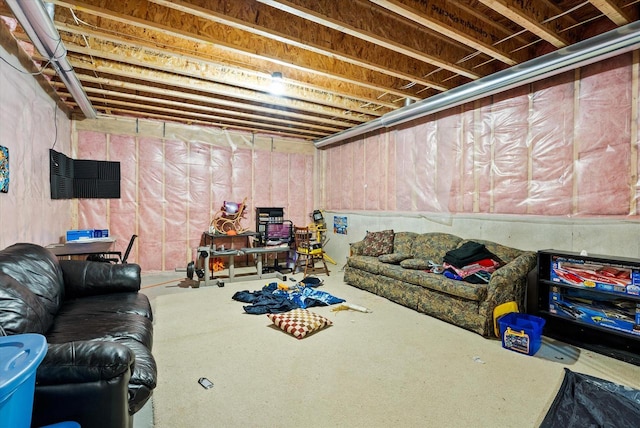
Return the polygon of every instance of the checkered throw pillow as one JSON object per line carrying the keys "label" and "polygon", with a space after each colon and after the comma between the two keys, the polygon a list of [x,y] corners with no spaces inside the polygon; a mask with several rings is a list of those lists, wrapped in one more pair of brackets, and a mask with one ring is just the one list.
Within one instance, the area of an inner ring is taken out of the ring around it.
{"label": "checkered throw pillow", "polygon": [[333,324],[329,319],[304,309],[295,309],[284,313],[274,314],[266,314],[269,318],[277,327],[299,339],[303,338],[309,334],[322,329]]}

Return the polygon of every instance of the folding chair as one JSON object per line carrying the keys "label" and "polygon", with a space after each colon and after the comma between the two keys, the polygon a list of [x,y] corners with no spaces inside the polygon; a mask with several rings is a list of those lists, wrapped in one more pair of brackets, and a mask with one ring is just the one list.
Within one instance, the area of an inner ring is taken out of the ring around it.
{"label": "folding chair", "polygon": [[[119,251],[109,251],[97,256],[95,255],[87,257],[87,260],[92,261],[96,261],[105,262],[126,264],[131,251],[137,237],[134,233],[131,238],[128,245],[124,255]],[[108,257],[110,256],[118,256],[116,257]]]}

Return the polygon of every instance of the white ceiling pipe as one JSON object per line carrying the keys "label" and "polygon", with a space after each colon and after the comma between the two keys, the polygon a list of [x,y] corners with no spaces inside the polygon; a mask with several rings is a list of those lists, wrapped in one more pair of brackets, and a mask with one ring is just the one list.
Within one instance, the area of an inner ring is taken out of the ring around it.
{"label": "white ceiling pipe", "polygon": [[482,78],[388,113],[376,119],[318,140],[314,144],[316,148],[323,148],[360,135],[383,128],[397,125],[511,89],[609,58],[640,48],[640,20],[627,25],[602,34]]}
{"label": "white ceiling pipe", "polygon": [[8,5],[40,54],[49,60],[86,118],[95,119],[97,114],[72,67],[66,57],[66,50],[50,16],[41,0],[5,0]]}

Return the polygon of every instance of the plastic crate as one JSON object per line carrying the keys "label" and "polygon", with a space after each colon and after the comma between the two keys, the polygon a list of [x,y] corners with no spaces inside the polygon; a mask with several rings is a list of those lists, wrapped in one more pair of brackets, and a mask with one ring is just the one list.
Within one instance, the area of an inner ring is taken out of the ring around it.
{"label": "plastic crate", "polygon": [[9,336],[0,337],[0,425],[15,428],[30,427],[32,414],[33,400],[35,388],[35,378],[36,370],[42,361],[47,351],[47,343],[44,336],[37,334],[21,334]]}
{"label": "plastic crate", "polygon": [[536,316],[514,312],[506,314],[498,319],[498,323],[500,327],[500,334],[503,348],[529,355],[533,355],[539,350],[542,340],[542,331],[545,323],[544,319]]}

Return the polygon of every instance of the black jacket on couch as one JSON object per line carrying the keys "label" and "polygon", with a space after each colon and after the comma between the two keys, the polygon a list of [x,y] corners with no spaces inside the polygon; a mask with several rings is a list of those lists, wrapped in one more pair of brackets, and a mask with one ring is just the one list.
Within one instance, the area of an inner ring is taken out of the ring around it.
{"label": "black jacket on couch", "polygon": [[57,257],[45,248],[34,244],[20,243],[0,251],[0,335],[38,333],[47,337],[48,347],[47,354],[37,370],[32,425],[41,426],[64,421],[76,421],[84,428],[124,428],[132,426],[133,416],[149,399],[156,384],[157,368],[151,352],[153,331],[151,306],[147,297],[140,293],[140,267],[135,264],[114,264],[84,261],[58,261]]}

